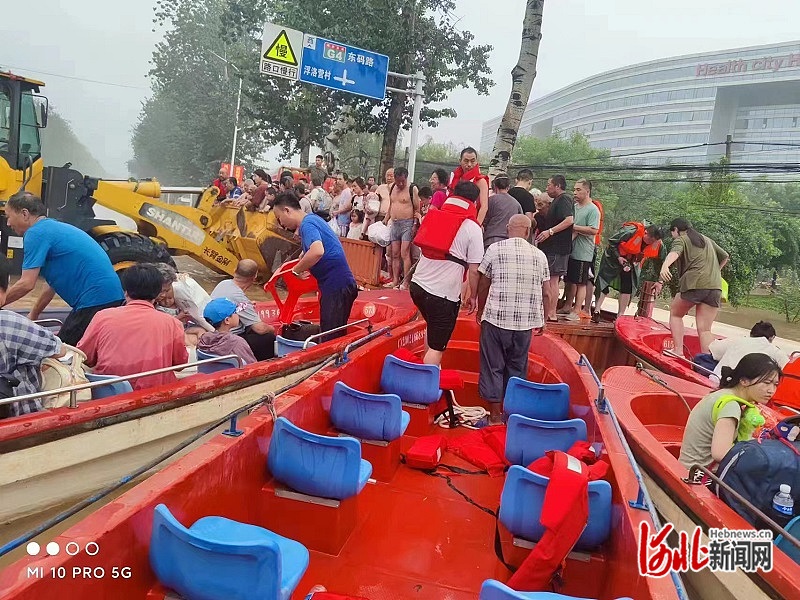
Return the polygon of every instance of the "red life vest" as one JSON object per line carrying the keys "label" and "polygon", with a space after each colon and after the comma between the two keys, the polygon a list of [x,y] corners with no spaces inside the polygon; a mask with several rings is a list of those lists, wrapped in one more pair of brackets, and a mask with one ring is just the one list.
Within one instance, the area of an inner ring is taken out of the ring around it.
{"label": "red life vest", "polygon": [[[460,165],[451,173],[451,174],[447,189],[447,195],[449,196],[453,194],[457,184],[462,181],[469,181],[478,185],[478,181],[482,179],[486,181],[487,186],[487,190],[492,190],[488,176],[481,174],[479,165],[477,165],[465,174]],[[476,210],[481,208],[480,196],[475,203],[476,207]]]}
{"label": "red life vest", "polygon": [[440,210],[429,211],[419,228],[413,243],[420,248],[422,254],[427,258],[435,260],[450,260],[459,264],[466,268],[467,262],[450,254],[450,249],[462,223],[469,218],[477,223],[477,210],[475,204],[463,198],[451,196],[443,204]]}
{"label": "red life vest", "polygon": [[593,199],[592,202],[598,209],[600,213],[600,219],[598,228],[598,232],[595,237],[595,245],[598,246],[601,244],[601,240],[604,222],[604,212],[603,208],[602,203],[598,200]]}
{"label": "red life vest", "polygon": [[566,453],[559,451],[548,451],[545,456],[527,466],[532,472],[551,478],[545,493],[540,520],[545,529],[543,536],[507,583],[509,587],[519,591],[550,591],[552,576],[557,572],[580,537],[588,522],[589,510],[588,481],[605,477],[609,464],[596,460],[595,454],[587,442],[578,442]]}
{"label": "red life vest", "polygon": [[624,257],[634,258],[634,262],[643,262],[648,258],[656,258],[659,256],[661,247],[661,240],[657,240],[655,243],[645,246],[644,243],[645,227],[643,223],[635,222],[625,222],[622,227],[632,226],[636,226],[636,231],[632,237],[625,241],[620,243],[618,247],[620,254]]}

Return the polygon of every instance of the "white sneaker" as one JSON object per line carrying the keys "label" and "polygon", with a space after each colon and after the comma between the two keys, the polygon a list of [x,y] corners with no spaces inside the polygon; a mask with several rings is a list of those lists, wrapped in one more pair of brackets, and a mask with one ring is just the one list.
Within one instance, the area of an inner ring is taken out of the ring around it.
{"label": "white sneaker", "polygon": [[564,320],[572,322],[579,321],[580,319],[579,315],[575,313],[571,312],[568,314],[564,315]]}

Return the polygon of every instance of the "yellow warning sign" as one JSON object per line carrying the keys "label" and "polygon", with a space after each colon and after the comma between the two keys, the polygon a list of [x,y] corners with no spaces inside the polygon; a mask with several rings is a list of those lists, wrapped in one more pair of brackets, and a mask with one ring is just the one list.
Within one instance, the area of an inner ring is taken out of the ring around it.
{"label": "yellow warning sign", "polygon": [[298,66],[298,62],[295,54],[285,30],[282,30],[272,43],[264,54],[262,58],[284,64],[294,66]]}

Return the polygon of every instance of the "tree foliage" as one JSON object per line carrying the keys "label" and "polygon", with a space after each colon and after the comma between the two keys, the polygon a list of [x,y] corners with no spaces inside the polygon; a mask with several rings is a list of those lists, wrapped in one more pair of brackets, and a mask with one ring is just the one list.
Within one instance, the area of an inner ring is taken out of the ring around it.
{"label": "tree foliage", "polygon": [[[220,162],[230,160],[238,85],[237,67],[245,78],[245,95],[250,82],[247,72],[253,68],[242,59],[253,52],[251,39],[238,38],[230,20],[229,3],[223,0],[160,0],[156,8],[155,23],[168,27],[163,40],[156,47],[151,62],[153,96],[144,103],[139,121],[134,129],[132,143],[135,155],[128,168],[138,176],[156,176],[166,183],[204,184],[214,177]],[[264,150],[265,142],[264,131],[248,120],[244,111],[240,116],[240,129],[237,144],[237,163],[248,165]],[[217,58],[215,54],[227,59],[230,65]]]}
{"label": "tree foliage", "polygon": [[[237,156],[247,165],[253,164],[268,146],[280,146],[283,160],[301,151],[304,159],[311,144],[319,147],[342,106],[353,106],[357,130],[384,135],[383,160],[392,161],[399,129],[411,126],[411,99],[391,94],[381,102],[319,87],[261,75],[258,70],[263,23],[267,21],[389,55],[391,69],[404,72],[420,68],[427,76],[422,121],[434,127],[439,118],[456,116],[451,107],[438,107],[453,89],[472,85],[482,94],[492,85],[486,60],[491,47],[474,45],[472,33],[455,28],[452,17],[454,1],[419,0],[413,4],[398,0],[375,0],[368,3],[345,0],[328,3],[306,0],[157,0],[154,22],[167,30],[163,42],[157,46],[152,59],[153,97],[145,103],[133,136],[134,157],[129,166],[138,176],[153,175],[170,182],[191,183],[206,182],[218,163],[230,156],[237,82],[236,66],[244,81]],[[211,53],[225,57],[233,65],[228,68]],[[397,87],[405,87],[402,81],[391,81]]]}

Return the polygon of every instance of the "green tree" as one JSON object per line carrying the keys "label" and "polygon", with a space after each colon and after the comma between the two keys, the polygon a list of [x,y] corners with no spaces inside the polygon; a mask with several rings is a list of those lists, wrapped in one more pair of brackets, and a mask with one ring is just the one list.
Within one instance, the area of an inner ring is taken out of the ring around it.
{"label": "green tree", "polygon": [[605,215],[604,231],[615,230],[619,224],[613,216],[617,208],[618,200],[618,190],[616,186],[603,180],[607,178],[607,174],[593,170],[599,167],[610,167],[615,164],[607,150],[594,148],[590,145],[586,136],[576,133],[566,139],[556,133],[547,138],[541,139],[528,136],[521,136],[517,139],[512,157],[512,166],[508,169],[513,176],[522,168],[530,168],[534,174],[534,186],[543,191],[549,177],[555,174],[563,174],[567,180],[569,187],[576,179],[585,178],[593,182],[592,197],[602,201]]}
{"label": "green tree", "polygon": [[[456,27],[452,16],[457,6],[453,0],[373,0],[366,3],[359,0],[343,0],[322,4],[315,0],[288,0],[273,3],[269,13],[271,20],[313,34],[388,55],[390,70],[408,74],[420,69],[426,77],[421,122],[434,127],[440,118],[457,116],[453,109],[442,105],[452,90],[472,86],[481,94],[486,94],[493,83],[487,61],[491,46],[474,44],[474,34]],[[356,130],[383,134],[380,173],[393,166],[400,129],[410,129],[413,99],[405,94],[389,93],[384,101],[372,101],[344,95],[337,96],[333,106],[353,105]],[[406,80],[390,78],[389,82],[393,87],[406,88]],[[387,23],[382,28],[375,23]]]}
{"label": "green tree", "polygon": [[649,210],[656,223],[669,223],[672,219],[680,217],[688,219],[697,230],[711,238],[731,255],[729,263],[723,270],[723,277],[729,282],[729,301],[736,306],[755,286],[759,270],[780,252],[775,245],[768,223],[768,218],[759,213],[758,206],[750,202],[738,187],[738,177],[731,175],[714,175],[712,183],[696,183],[667,201],[650,204]]}
{"label": "green tree", "polygon": [[55,107],[51,104],[49,111],[47,127],[40,130],[44,161],[46,165],[61,166],[68,162],[72,163],[73,167],[86,175],[97,177],[107,177],[108,173],[92,154],[90,150],[83,144],[73,130],[69,122],[58,113]]}
{"label": "green tree", "polygon": [[[143,106],[132,140],[134,155],[129,167],[138,176],[155,175],[167,183],[204,184],[215,176],[219,163],[229,160],[231,152],[238,82],[236,66],[245,78],[244,95],[248,94],[250,83],[243,57],[253,53],[251,38],[239,39],[231,25],[229,3],[224,0],[160,0],[156,8],[155,23],[168,28],[162,41],[157,45],[153,55],[151,72],[153,95]],[[248,113],[242,110],[237,145],[237,162],[249,165],[265,148],[265,132],[248,119]],[[227,59],[230,65],[217,58],[215,54]]]}

